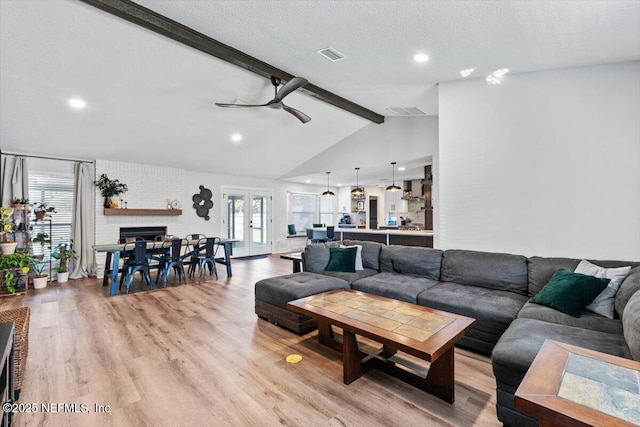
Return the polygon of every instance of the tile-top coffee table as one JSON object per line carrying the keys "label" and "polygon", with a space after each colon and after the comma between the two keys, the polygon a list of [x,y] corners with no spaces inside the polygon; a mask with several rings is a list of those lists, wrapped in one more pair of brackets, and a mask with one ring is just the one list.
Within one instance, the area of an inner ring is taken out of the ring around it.
{"label": "tile-top coffee table", "polygon": [[[289,302],[287,306],[289,310],[317,318],[319,342],[342,352],[343,362],[343,382],[349,384],[361,376],[368,368],[373,367],[385,371],[450,403],[454,402],[454,344],[475,324],[475,319],[353,290],[338,289]],[[412,372],[400,367],[401,359],[395,354],[400,351],[431,362],[426,376],[417,374],[415,367],[411,366]],[[367,354],[359,350],[356,334],[383,344],[383,348],[374,354]],[[342,328],[342,343],[334,337],[332,325]]]}
{"label": "tile-top coffee table", "polygon": [[634,361],[546,339],[515,394],[515,408],[539,420],[541,426],[627,426],[640,425],[640,363]]}

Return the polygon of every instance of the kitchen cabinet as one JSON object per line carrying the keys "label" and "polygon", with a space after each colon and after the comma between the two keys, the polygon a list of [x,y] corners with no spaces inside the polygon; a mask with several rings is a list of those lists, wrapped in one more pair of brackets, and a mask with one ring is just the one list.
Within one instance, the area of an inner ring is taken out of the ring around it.
{"label": "kitchen cabinet", "polygon": [[341,213],[351,213],[351,188],[347,186],[338,188],[338,211]]}

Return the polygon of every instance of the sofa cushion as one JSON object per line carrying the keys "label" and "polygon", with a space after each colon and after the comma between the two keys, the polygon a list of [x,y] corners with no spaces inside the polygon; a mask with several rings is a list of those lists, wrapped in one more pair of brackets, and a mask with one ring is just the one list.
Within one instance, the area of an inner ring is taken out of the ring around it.
{"label": "sofa cushion", "polygon": [[419,293],[435,285],[440,282],[423,277],[405,274],[401,274],[389,272],[383,272],[372,276],[354,281],[351,285],[352,289],[409,302],[415,304]]}
{"label": "sofa cushion", "polygon": [[287,302],[300,298],[335,289],[344,288],[349,288],[348,282],[339,278],[307,272],[301,272],[292,274],[260,280],[255,285],[255,299],[286,309]]}
{"label": "sofa cushion", "polygon": [[630,272],[631,267],[629,266],[614,268],[604,268],[594,264],[586,260],[582,260],[573,272],[587,274],[600,278],[606,278],[610,279],[608,286],[601,292],[587,308],[588,310],[601,315],[610,319],[614,319],[614,304],[615,296],[622,282]]}
{"label": "sofa cushion", "polygon": [[[568,258],[551,258],[534,256],[527,259],[528,273],[528,295],[533,296],[539,292],[549,281],[552,276],[560,267],[574,272],[581,260]],[[638,262],[590,260],[588,260],[592,263],[603,268],[614,268],[628,266],[634,268],[640,265]],[[616,307],[618,314],[622,313],[622,309],[620,310]]]}
{"label": "sofa cushion", "polygon": [[623,313],[622,320],[624,335],[632,356],[634,360],[639,361],[640,359],[640,292],[636,292],[629,300]]}
{"label": "sofa cushion", "polygon": [[614,305],[617,314],[621,316],[625,309],[626,305],[630,299],[636,292],[640,291],[640,267],[634,267],[622,283],[616,294]]}
{"label": "sofa cushion", "polygon": [[541,291],[548,283],[553,275],[558,269],[563,268],[570,271],[574,271],[580,261],[579,259],[561,258],[551,258],[534,256],[527,259],[528,277],[528,296],[532,297]]}
{"label": "sofa cushion", "polygon": [[588,275],[577,273],[563,269],[559,269],[552,277],[548,284],[537,294],[531,300],[531,302],[547,306],[555,309],[572,316],[578,316],[607,286],[611,279],[603,279]]}
{"label": "sofa cushion", "polygon": [[355,261],[355,270],[357,271],[362,270],[364,269],[362,259],[362,246],[360,245],[347,246],[342,244],[338,247],[343,248],[356,248],[357,250]]}
{"label": "sofa cushion", "polygon": [[378,274],[380,273],[376,270],[368,268],[364,268],[363,270],[360,270],[353,273],[345,272],[324,271],[323,274],[329,276],[339,278],[346,281],[350,284],[357,280]]}
{"label": "sofa cushion", "polygon": [[362,245],[362,256],[363,266],[366,270],[368,268],[380,271],[379,260],[381,248],[385,246],[384,244],[376,242],[353,240],[344,240],[343,244],[348,246],[357,245]]}
{"label": "sofa cushion", "polygon": [[356,273],[356,256],[358,252],[357,247],[344,248],[336,247],[329,248],[330,254],[329,262],[324,270],[335,272],[343,272]]}
{"label": "sofa cushion", "polygon": [[443,251],[437,249],[417,247],[391,245],[382,247],[380,253],[380,272],[391,272],[424,276],[430,279],[439,280],[441,265]]}
{"label": "sofa cushion", "polygon": [[527,300],[525,296],[502,290],[490,290],[486,288],[450,282],[442,282],[420,293],[417,298],[418,304],[424,306],[459,314],[477,319],[473,329],[468,332],[468,336],[477,338],[487,342],[492,346],[515,318],[518,312]]}
{"label": "sofa cushion", "polygon": [[587,310],[583,310],[578,317],[574,317],[549,307],[529,302],[527,302],[522,308],[518,314],[517,318],[522,318],[535,319],[563,325],[578,327],[609,333],[617,334],[621,335],[623,333],[622,322],[620,319],[609,319]]}
{"label": "sofa cushion", "polygon": [[514,393],[545,340],[549,339],[590,349],[630,359],[630,352],[622,335],[608,333],[570,326],[546,322],[534,319],[519,318],[514,321],[495,346],[492,355],[493,370],[499,387],[509,392]]}
{"label": "sofa cushion", "polygon": [[329,247],[339,247],[340,243],[338,242],[328,242],[326,243],[312,244],[305,247],[303,259],[304,261],[304,271],[321,274],[323,273],[329,262],[330,256]]}
{"label": "sofa cushion", "polygon": [[446,250],[443,255],[440,281],[453,282],[466,285],[479,286],[490,289],[508,291],[527,296],[527,260],[525,256],[497,253],[480,252],[463,250]]}

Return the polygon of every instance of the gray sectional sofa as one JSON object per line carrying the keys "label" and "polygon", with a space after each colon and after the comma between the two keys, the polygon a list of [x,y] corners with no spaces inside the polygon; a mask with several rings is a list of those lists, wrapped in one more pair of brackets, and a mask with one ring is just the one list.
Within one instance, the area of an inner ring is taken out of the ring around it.
{"label": "gray sectional sofa", "polygon": [[[255,285],[256,313],[260,317],[299,333],[305,333],[316,328],[315,319],[286,311],[286,302],[336,288],[350,288],[476,318],[476,325],[457,345],[491,356],[497,383],[497,417],[507,426],[535,426],[538,422],[513,409],[514,393],[545,339],[552,339],[640,361],[640,262],[592,261],[602,267],[632,266],[631,272],[621,285],[615,300],[616,318],[612,320],[585,310],[578,318],[528,301],[548,283],[556,269],[563,268],[573,271],[580,260],[564,258],[525,257],[517,255],[460,250],[442,250],[418,247],[388,246],[374,242],[344,241],[306,246],[303,257],[304,272],[262,280]],[[352,273],[324,271],[330,259],[329,247],[341,245],[362,245],[363,270]]]}

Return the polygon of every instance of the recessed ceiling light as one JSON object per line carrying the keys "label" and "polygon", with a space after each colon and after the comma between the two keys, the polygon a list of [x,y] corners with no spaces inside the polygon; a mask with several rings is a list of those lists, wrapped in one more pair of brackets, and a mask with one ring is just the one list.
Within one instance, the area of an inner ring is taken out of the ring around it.
{"label": "recessed ceiling light", "polygon": [[337,187],[341,187],[342,185],[343,184],[339,183],[338,182]]}
{"label": "recessed ceiling light", "polygon": [[345,58],[345,55],[335,49],[331,47],[326,47],[328,48],[321,49],[316,52],[322,55],[322,56],[331,61],[334,62],[341,60]]}
{"label": "recessed ceiling light", "polygon": [[398,171],[404,171],[407,169],[404,167],[398,167]]}
{"label": "recessed ceiling light", "polygon": [[311,181],[312,180],[309,179],[305,180],[305,183],[311,183]]}
{"label": "recessed ceiling light", "polygon": [[243,137],[240,133],[233,133],[230,138],[231,138],[231,141],[237,143],[241,141],[242,141]]}
{"label": "recessed ceiling light", "polygon": [[86,103],[83,99],[77,98],[71,98],[69,99],[68,100],[68,104],[71,108],[78,109],[78,110],[83,109],[86,107]]}
{"label": "recessed ceiling light", "polygon": [[460,71],[460,75],[464,78],[469,77],[475,70],[475,68],[469,68]]}
{"label": "recessed ceiling light", "polygon": [[501,83],[502,77],[509,72],[509,68],[502,68],[504,69],[499,69],[493,72],[489,75],[485,79],[488,84],[493,85],[500,85]]}
{"label": "recessed ceiling light", "polygon": [[415,54],[413,58],[415,62],[420,63],[426,63],[429,59],[428,55],[423,53]]}

